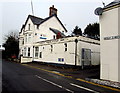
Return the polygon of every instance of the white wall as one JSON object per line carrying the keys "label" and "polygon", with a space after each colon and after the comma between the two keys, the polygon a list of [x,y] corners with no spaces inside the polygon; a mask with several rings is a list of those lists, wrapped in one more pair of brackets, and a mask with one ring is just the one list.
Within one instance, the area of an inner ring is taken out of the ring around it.
{"label": "white wall", "polygon": [[[28,56],[28,47],[30,47],[30,57],[34,56],[33,55],[33,46],[34,38],[33,40],[34,36],[34,33],[35,29],[34,25],[31,20],[30,18],[29,18],[25,26],[25,27],[20,34],[19,38],[20,36],[19,41],[20,56],[22,54],[22,50],[24,54],[24,48],[26,48],[26,55],[23,54],[23,56]],[[31,38],[32,39],[28,40],[29,38],[29,34],[31,34]],[[28,28],[28,24],[30,24],[30,31]],[[24,39],[24,44],[22,44],[22,43]],[[27,37],[27,42],[26,40]]]}
{"label": "white wall", "polygon": [[[57,35],[51,31],[50,28],[56,29],[62,32],[63,30],[65,32],[64,28],[63,28],[55,16],[52,17],[48,20],[41,24],[40,23],[39,29],[38,29],[34,32],[39,34],[35,37],[34,41],[35,39],[35,42],[47,40],[49,40],[53,39],[53,35]],[[42,34],[46,36],[45,37],[48,39],[40,39],[40,35]]]}
{"label": "white wall", "polygon": [[120,14],[118,17],[118,12],[118,8],[116,8],[103,12],[102,16],[100,16],[100,27],[101,31],[100,32],[101,40],[100,44],[101,42],[101,76],[100,74],[101,79],[111,80],[114,81],[118,81],[118,79],[120,80],[120,77],[118,78],[118,73],[119,74],[118,71],[118,61],[119,63],[118,59],[120,55],[118,55],[118,39],[106,40],[104,40],[105,37],[116,36],[120,35],[119,33],[120,33],[119,31],[120,29],[118,29],[119,25],[118,22],[118,18],[119,16],[120,18]]}
{"label": "white wall", "polygon": [[[65,41],[65,40],[62,42],[57,41],[52,43],[47,44],[45,45],[46,44],[36,45],[39,46],[39,52],[42,52],[42,58],[37,57],[39,58],[36,59],[35,57],[34,61],[38,61],[54,63],[64,64],[75,65],[75,41],[74,39],[71,41]],[[81,52],[82,48],[91,49],[92,52],[91,57],[92,57],[91,60],[92,65],[99,65],[100,61],[100,45],[88,43],[86,42],[79,41],[77,47],[77,65],[80,66],[81,66],[81,54],[82,54]],[[62,62],[58,61],[59,57],[60,58],[64,59],[64,61]],[[67,51],[65,51],[65,42],[67,45]],[[51,44],[53,46],[53,50],[51,53]],[[44,46],[44,50],[43,48]]]}
{"label": "white wall", "polygon": [[[38,61],[49,62],[63,64],[69,64],[73,65],[74,63],[73,64],[74,60],[74,45],[72,43],[74,42],[69,42],[68,44],[67,42],[68,50],[69,51],[65,51],[65,49],[64,45],[65,47],[64,43],[58,43],[60,44],[56,43],[58,44],[52,44],[53,48],[53,50],[51,53],[51,44],[47,45],[45,45],[39,46],[39,51],[42,52],[42,58],[34,59],[34,61]],[[62,62],[58,61],[58,58],[64,58],[64,61]],[[44,50],[43,48],[44,46]]]}

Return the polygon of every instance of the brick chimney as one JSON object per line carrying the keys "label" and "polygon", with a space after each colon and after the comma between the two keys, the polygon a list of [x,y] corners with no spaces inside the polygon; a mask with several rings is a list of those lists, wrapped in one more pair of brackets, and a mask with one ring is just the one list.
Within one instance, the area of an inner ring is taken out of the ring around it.
{"label": "brick chimney", "polygon": [[57,15],[57,9],[53,7],[55,6],[53,4],[52,7],[48,8],[50,9],[49,14],[49,16],[53,16],[51,15],[55,14]]}

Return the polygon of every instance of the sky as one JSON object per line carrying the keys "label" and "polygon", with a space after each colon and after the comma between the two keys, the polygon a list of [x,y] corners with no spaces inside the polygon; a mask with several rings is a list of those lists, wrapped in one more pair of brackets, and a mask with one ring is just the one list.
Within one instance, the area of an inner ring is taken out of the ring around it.
{"label": "sky", "polygon": [[[49,16],[49,7],[53,5],[58,9],[58,17],[64,25],[68,31],[68,34],[72,33],[70,32],[76,27],[74,26],[79,26],[82,30],[82,32],[89,23],[99,22],[99,17],[94,14],[94,10],[98,7],[103,7],[102,2],[103,1],[106,5],[114,0],[32,0],[33,5],[34,15],[41,18],[45,18]],[[0,14],[1,12],[0,19],[0,39],[0,45],[3,41],[4,43],[4,38],[9,32],[14,31],[19,32],[22,26],[25,22],[29,14],[32,14],[31,4],[31,0],[0,0]]]}

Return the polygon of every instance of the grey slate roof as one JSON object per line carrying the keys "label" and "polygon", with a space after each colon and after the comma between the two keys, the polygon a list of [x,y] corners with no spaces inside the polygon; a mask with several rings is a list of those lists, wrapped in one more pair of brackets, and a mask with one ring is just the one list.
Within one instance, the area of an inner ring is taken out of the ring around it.
{"label": "grey slate roof", "polygon": [[108,8],[113,6],[116,5],[120,4],[120,0],[114,0],[114,1],[105,6],[104,8]]}
{"label": "grey slate roof", "polygon": [[57,29],[49,28],[50,30],[56,34],[61,33],[62,38],[63,37],[67,37],[65,35],[58,30]]}
{"label": "grey slate roof", "polygon": [[34,16],[30,15],[27,17],[31,18],[32,22],[36,25],[40,24],[44,19]]}
{"label": "grey slate roof", "polygon": [[31,15],[28,15],[27,19],[25,23],[22,27],[20,32],[21,34],[22,30],[25,26],[26,25],[29,18],[31,19],[34,25],[38,25],[38,26],[46,21],[52,17],[55,16],[56,18],[65,30],[67,33],[67,30],[59,19],[56,14],[52,14],[54,15],[48,17],[44,19]]}

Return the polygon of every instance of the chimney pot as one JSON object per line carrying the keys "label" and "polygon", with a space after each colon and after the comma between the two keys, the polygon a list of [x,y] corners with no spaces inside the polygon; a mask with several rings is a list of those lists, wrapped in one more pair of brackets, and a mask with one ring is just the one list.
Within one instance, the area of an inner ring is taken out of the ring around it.
{"label": "chimney pot", "polygon": [[49,12],[49,16],[53,16],[51,15],[55,14],[57,15],[57,10],[54,6],[53,4],[52,7],[48,8],[50,9]]}

